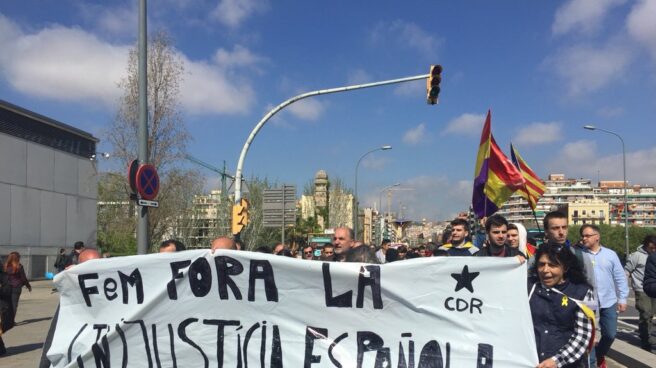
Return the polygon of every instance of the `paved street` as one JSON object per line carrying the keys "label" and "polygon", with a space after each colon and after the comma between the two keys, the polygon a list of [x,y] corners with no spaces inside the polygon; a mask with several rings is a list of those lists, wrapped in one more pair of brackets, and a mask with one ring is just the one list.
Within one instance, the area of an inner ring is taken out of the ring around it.
{"label": "paved street", "polygon": [[31,293],[24,289],[19,303],[18,312],[16,317],[17,325],[3,336],[8,353],[0,358],[0,367],[4,368],[15,367],[33,367],[37,366],[41,355],[42,345],[58,302],[58,294],[51,291],[52,285],[51,281],[37,281],[32,283],[33,289]]}
{"label": "paved street", "polygon": [[[8,354],[0,358],[0,367],[4,368],[33,367],[37,366],[41,355],[42,345],[58,301],[58,294],[51,291],[52,285],[51,281],[37,281],[32,283],[33,289],[32,293],[24,291],[21,297],[17,319],[18,324],[3,337],[8,350]],[[656,367],[656,355],[647,353],[638,348],[639,344],[637,333],[637,312],[631,307],[629,311],[621,317],[619,337],[622,341],[615,343],[613,347],[621,357],[628,356],[635,360],[624,365],[609,359],[608,367],[619,368],[624,367],[639,368],[635,361],[644,364],[643,367]],[[632,298],[628,303],[632,306],[634,302]]]}

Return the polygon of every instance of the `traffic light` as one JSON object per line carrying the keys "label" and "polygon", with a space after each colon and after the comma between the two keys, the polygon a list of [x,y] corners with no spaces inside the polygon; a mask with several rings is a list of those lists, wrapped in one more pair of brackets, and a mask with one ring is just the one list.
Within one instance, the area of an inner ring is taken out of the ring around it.
{"label": "traffic light", "polygon": [[441,74],[443,69],[441,65],[431,65],[430,70],[429,76],[427,80],[427,103],[433,105],[437,104],[440,91]]}
{"label": "traffic light", "polygon": [[232,208],[232,224],[231,228],[233,234],[237,234],[241,233],[242,229],[248,224],[249,219],[248,214],[249,204],[247,200],[242,198],[238,204],[234,204]]}

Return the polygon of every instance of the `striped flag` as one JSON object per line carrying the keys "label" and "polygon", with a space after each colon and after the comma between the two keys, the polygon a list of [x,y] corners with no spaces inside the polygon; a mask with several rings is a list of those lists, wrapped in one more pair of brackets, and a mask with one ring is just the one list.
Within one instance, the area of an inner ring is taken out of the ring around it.
{"label": "striped flag", "polygon": [[508,199],[517,190],[523,187],[523,180],[521,174],[509,159],[505,155],[496,143],[491,133],[491,113],[489,110],[487,116],[482,132],[476,165],[472,202],[474,212],[480,218],[491,215],[497,211]]}
{"label": "striped flag", "polygon": [[519,190],[519,194],[526,199],[533,210],[535,209],[538,201],[542,196],[546,189],[545,185],[538,175],[535,174],[522,158],[511,143],[510,152],[511,150],[511,158],[514,165],[522,175],[525,184]]}

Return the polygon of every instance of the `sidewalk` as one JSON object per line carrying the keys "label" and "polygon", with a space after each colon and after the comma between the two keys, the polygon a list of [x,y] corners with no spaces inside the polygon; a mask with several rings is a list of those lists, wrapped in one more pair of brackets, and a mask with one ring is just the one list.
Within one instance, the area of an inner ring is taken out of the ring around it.
{"label": "sidewalk", "polygon": [[7,348],[7,354],[0,358],[0,368],[36,367],[40,359],[43,343],[59,300],[59,295],[51,291],[53,285],[51,281],[35,281],[31,283],[33,288],[31,293],[24,288],[20,299],[16,319],[17,325],[2,336]]}
{"label": "sidewalk", "polygon": [[[42,350],[43,343],[58,303],[59,294],[51,291],[53,285],[51,281],[36,281],[31,283],[34,288],[30,294],[25,288],[20,299],[17,318],[17,325],[3,336],[8,351],[5,356],[0,357],[0,368],[13,368],[34,367],[38,366]],[[623,342],[615,340],[612,357],[618,359],[632,357],[640,362],[651,364],[650,358],[655,356]],[[615,368],[627,367],[607,358],[608,367]]]}

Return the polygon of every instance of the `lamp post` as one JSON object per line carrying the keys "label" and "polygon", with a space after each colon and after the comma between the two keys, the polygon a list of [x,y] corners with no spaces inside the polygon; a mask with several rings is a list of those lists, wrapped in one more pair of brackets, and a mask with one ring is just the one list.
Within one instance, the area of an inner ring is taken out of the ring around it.
{"label": "lamp post", "polygon": [[627,258],[629,254],[629,241],[628,218],[628,209],[627,190],[626,167],[626,163],[625,144],[623,138],[618,134],[612,131],[596,127],[592,125],[585,125],[583,129],[594,131],[592,130],[597,130],[603,132],[616,136],[620,141],[622,146],[623,168],[623,172],[624,210],[625,242],[626,254]]}
{"label": "lamp post", "polygon": [[[383,239],[384,219],[385,218],[381,215],[385,212],[383,211],[382,210],[382,193],[386,191],[391,191],[392,188],[397,187],[401,185],[401,183],[395,183],[384,188],[380,191],[379,192],[379,200],[378,202],[379,208],[380,226],[378,243],[381,244]],[[389,208],[388,211],[389,213]]]}
{"label": "lamp post", "polygon": [[364,157],[374,152],[379,151],[388,150],[392,149],[392,145],[384,145],[373,149],[365,153],[361,156],[357,162],[355,170],[355,215],[354,228],[354,232],[356,239],[359,239],[358,234],[359,210],[358,186],[358,174],[359,166]]}

